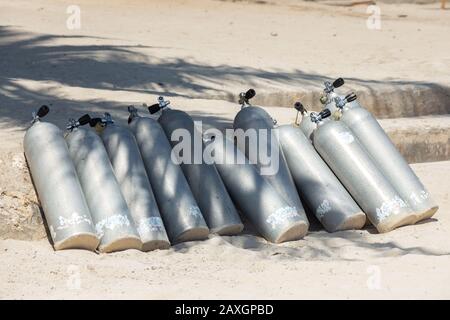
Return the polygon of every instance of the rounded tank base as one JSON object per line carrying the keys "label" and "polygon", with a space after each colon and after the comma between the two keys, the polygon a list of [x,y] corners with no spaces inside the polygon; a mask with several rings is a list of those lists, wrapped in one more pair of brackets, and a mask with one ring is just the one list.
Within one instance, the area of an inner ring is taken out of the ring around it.
{"label": "rounded tank base", "polygon": [[77,234],[60,241],[54,243],[54,250],[75,249],[83,249],[93,251],[98,247],[100,241],[94,234],[88,233],[80,233],[82,234]]}
{"label": "rounded tank base", "polygon": [[170,244],[168,241],[160,240],[151,240],[153,241],[149,241],[142,243],[142,247],[141,250],[145,252],[159,249],[161,250],[165,250],[170,248]]}
{"label": "rounded tank base", "polygon": [[127,237],[119,239],[104,245],[100,245],[99,247],[99,251],[103,253],[108,253],[117,251],[121,251],[129,249],[134,249],[141,250],[142,246],[142,243],[140,239],[136,237]]}
{"label": "rounded tank base", "polygon": [[414,214],[408,213],[409,214],[404,214],[394,215],[389,219],[385,222],[378,224],[376,227],[379,233],[385,233],[393,230],[397,228],[402,226],[414,224],[414,222],[416,218]]}
{"label": "rounded tank base", "polygon": [[209,232],[209,228],[199,227],[195,228],[189,229],[180,234],[174,241],[174,243],[177,243],[191,241],[204,240],[208,238]]}
{"label": "rounded tank base", "polygon": [[351,216],[347,219],[342,222],[335,230],[331,230],[328,232],[334,232],[348,230],[355,230],[362,229],[366,224],[366,216],[364,212],[360,212]]}
{"label": "rounded tank base", "polygon": [[289,241],[293,241],[302,239],[307,233],[309,228],[309,224],[303,221],[300,221],[292,225],[284,231],[281,234],[274,242],[276,243],[280,243]]}
{"label": "rounded tank base", "polygon": [[244,228],[244,225],[242,224],[233,224],[225,226],[219,228],[211,229],[210,228],[210,233],[215,234],[222,236],[227,236],[236,235],[242,232]]}
{"label": "rounded tank base", "polygon": [[424,212],[418,213],[415,214],[415,218],[416,218],[414,222],[415,223],[431,218],[437,211],[439,208],[439,206],[435,206]]}

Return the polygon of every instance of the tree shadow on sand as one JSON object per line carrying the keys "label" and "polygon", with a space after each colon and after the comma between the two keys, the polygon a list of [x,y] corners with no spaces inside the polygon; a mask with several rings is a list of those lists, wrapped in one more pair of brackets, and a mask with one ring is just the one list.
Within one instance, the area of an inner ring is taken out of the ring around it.
{"label": "tree shadow on sand", "polygon": [[[94,43],[105,39],[78,35],[68,36],[34,34],[22,31],[16,27],[0,25],[0,121],[23,127],[29,120],[32,109],[44,103],[53,103],[55,109],[48,119],[60,121],[62,116],[67,117],[81,114],[88,109],[103,112],[121,105],[123,110],[119,115],[120,119],[126,117],[124,106],[111,99],[99,99],[94,96],[84,100],[65,98],[64,94],[54,92],[56,90],[43,90],[35,89],[23,83],[48,83],[53,88],[75,87],[81,89],[92,89],[127,93],[141,93],[149,96],[149,102],[159,95],[192,98],[218,98],[234,102],[238,92],[231,92],[224,86],[228,83],[239,84],[243,89],[261,86],[261,83],[292,86],[293,84],[299,88],[316,88],[318,95],[323,82],[332,79],[325,76],[303,72],[297,69],[288,72],[276,70],[272,71],[227,65],[205,65],[195,61],[180,59],[156,59],[156,51],[162,47],[144,46],[66,44],[70,43]],[[387,85],[406,85],[410,84],[439,89],[437,85],[429,83],[392,81]],[[371,91],[372,86],[383,82],[348,78]],[[284,92],[274,92],[271,100],[281,99]],[[440,111],[448,114],[448,108]],[[442,88],[444,95],[449,93]],[[213,119],[217,122],[225,119]]]}

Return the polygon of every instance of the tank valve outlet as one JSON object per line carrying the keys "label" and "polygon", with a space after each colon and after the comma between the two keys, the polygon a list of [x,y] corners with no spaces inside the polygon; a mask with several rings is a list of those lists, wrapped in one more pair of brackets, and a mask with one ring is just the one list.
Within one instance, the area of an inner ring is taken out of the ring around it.
{"label": "tank valve outlet", "polygon": [[91,119],[89,115],[87,114],[85,114],[77,120],[73,119],[69,119],[66,129],[69,131],[73,131],[74,129],[87,124],[90,123]]}
{"label": "tank valve outlet", "polygon": [[165,99],[161,96],[159,97],[158,98],[158,103],[148,106],[145,104],[144,103],[144,107],[147,107],[150,113],[150,114],[154,114],[160,110],[161,110],[166,107],[170,104],[170,101],[168,100],[163,100]]}
{"label": "tank valve outlet", "polygon": [[250,106],[250,104],[249,100],[253,98],[256,94],[256,92],[254,89],[250,89],[245,92],[241,92],[239,95],[239,104],[241,105],[241,109],[245,107]]}
{"label": "tank valve outlet", "polygon": [[337,79],[331,83],[332,82],[326,81],[324,83],[324,87],[325,85],[324,91],[327,95],[328,94],[334,91],[334,89],[335,89],[342,86],[344,84],[344,80],[343,78],[339,78]]}
{"label": "tank valve outlet", "polygon": [[33,112],[32,113],[32,124],[40,120],[40,118],[42,118],[46,116],[49,112],[49,107],[46,105],[42,105],[37,111]]}
{"label": "tank valve outlet", "polygon": [[138,117],[139,117],[138,112],[138,110],[132,105],[131,105],[127,107],[129,114],[128,120],[128,124],[130,124],[132,121],[134,119]]}
{"label": "tank valve outlet", "polygon": [[296,118],[294,123],[297,127],[299,125],[298,120],[299,113],[301,113],[303,117],[307,112],[306,108],[304,107],[302,103],[298,101],[299,102],[295,102],[294,107],[297,111]]}
{"label": "tank valve outlet", "polygon": [[353,101],[357,99],[357,97],[355,93],[351,92],[352,93],[347,94],[343,99],[339,97],[335,97],[334,102],[335,100],[336,107],[342,110],[344,106],[348,103]]}
{"label": "tank valve outlet", "polygon": [[111,115],[107,112],[105,112],[103,116],[103,117],[90,118],[89,125],[94,128],[97,132],[101,132],[108,124],[113,124],[114,122]]}
{"label": "tank valve outlet", "polygon": [[342,78],[338,78],[331,83],[332,82],[327,81],[324,82],[324,95],[320,98],[320,102],[324,105],[329,104],[327,103],[331,102],[330,97],[331,93],[333,93],[335,88],[341,87],[344,83],[344,79]]}
{"label": "tank valve outlet", "polygon": [[312,122],[316,123],[317,124],[323,120],[331,115],[331,111],[328,109],[323,109],[322,111],[318,113],[316,112],[311,112],[310,117]]}

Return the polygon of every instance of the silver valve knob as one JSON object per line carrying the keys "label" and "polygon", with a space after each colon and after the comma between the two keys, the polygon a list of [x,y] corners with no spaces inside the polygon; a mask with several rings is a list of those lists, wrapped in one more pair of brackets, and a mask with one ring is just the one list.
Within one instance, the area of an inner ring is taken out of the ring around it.
{"label": "silver valve knob", "polygon": [[335,97],[335,99],[334,100],[337,108],[341,109],[348,103],[353,101],[357,99],[357,97],[355,93],[352,92],[348,94],[343,98],[339,97]]}
{"label": "silver valve knob", "polygon": [[91,117],[87,114],[85,114],[77,120],[72,118],[71,119],[70,118],[66,127],[67,130],[70,131],[74,130],[74,129],[87,124],[90,123],[91,119]]}
{"label": "silver valve knob", "polygon": [[158,98],[158,103],[148,106],[145,104],[144,103],[144,107],[147,107],[151,115],[166,107],[170,104],[170,101],[168,100],[163,100],[165,99],[161,96],[159,97]]}
{"label": "silver valve knob", "polygon": [[90,118],[89,124],[91,127],[95,127],[98,128],[97,125],[98,125],[103,128],[107,125],[109,124],[113,124],[114,122],[111,115],[107,112],[105,112],[103,116],[103,117]]}
{"label": "silver valve knob", "polygon": [[39,119],[44,117],[48,114],[50,109],[49,108],[47,105],[43,105],[36,111],[32,112],[32,123],[39,121]]}
{"label": "silver valve knob", "polygon": [[328,94],[329,93],[333,92],[335,88],[341,87],[344,83],[344,79],[343,78],[339,78],[332,82],[326,81],[324,83],[325,89],[324,87],[324,92]]}
{"label": "silver valve knob", "polygon": [[138,110],[132,105],[131,105],[127,107],[129,114],[128,120],[128,124],[131,123],[134,118],[139,117],[138,112]]}
{"label": "silver valve knob", "polygon": [[317,124],[324,119],[330,116],[331,115],[331,111],[328,109],[323,109],[322,111],[318,113],[319,112],[311,112],[310,117],[312,122],[316,123]]}
{"label": "silver valve knob", "polygon": [[249,100],[255,96],[256,95],[256,91],[254,89],[250,89],[245,92],[241,92],[239,95],[239,104],[240,104],[242,108],[250,105],[250,104]]}

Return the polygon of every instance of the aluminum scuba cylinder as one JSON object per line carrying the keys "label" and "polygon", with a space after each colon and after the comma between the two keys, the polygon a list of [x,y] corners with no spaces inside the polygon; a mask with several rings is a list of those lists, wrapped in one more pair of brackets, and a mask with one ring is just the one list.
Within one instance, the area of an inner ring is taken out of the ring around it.
{"label": "aluminum scuba cylinder", "polygon": [[411,208],[415,217],[414,223],[432,217],[439,208],[435,201],[401,154],[375,118],[371,113],[357,103],[348,103],[347,100],[338,96],[334,98],[334,104],[340,113],[338,119],[344,123],[358,139],[365,148],[379,169],[394,187],[402,198],[405,199]]}
{"label": "aluminum scuba cylinder", "polygon": [[306,234],[308,227],[301,215],[304,214],[285,200],[259,172],[259,170],[255,165],[250,163],[243,153],[239,150],[231,139],[219,135],[216,137],[210,137],[207,139],[206,146],[214,154],[215,164],[233,200],[239,208],[242,214],[246,216],[252,224],[263,237],[270,242],[279,243],[301,239]]}
{"label": "aluminum scuba cylinder", "polygon": [[156,120],[146,117],[140,117],[134,107],[129,107],[130,116],[128,121],[130,128],[134,134],[139,147],[150,183],[154,187],[153,191],[171,243],[177,243],[187,241],[202,240],[208,238],[209,230],[205,221],[179,165],[171,160],[172,148],[160,124]]}
{"label": "aluminum scuba cylinder", "polygon": [[51,123],[41,122],[41,120],[49,111],[48,106],[42,106],[33,116],[32,126],[26,132],[23,143],[24,151],[36,191],[43,209],[55,250],[68,249],[85,249],[94,251],[100,242],[95,233],[93,221],[74,166],[61,130]]}
{"label": "aluminum scuba cylinder", "polygon": [[101,139],[94,130],[87,128],[80,127],[81,123],[71,119],[68,124],[65,138],[68,146],[71,157],[74,163],[94,222],[97,235],[100,239],[99,252],[110,252],[131,249],[141,249],[142,243],[137,232],[125,200],[122,194],[106,151]]}
{"label": "aluminum scuba cylinder", "polygon": [[[203,158],[203,147],[202,133],[196,128],[193,120],[186,112],[169,108],[170,101],[165,101],[163,97],[158,97],[158,103],[149,107],[150,114],[153,114],[161,110],[161,114],[158,120],[171,144],[174,151],[178,148],[182,148],[179,153],[182,157],[180,165],[211,233],[215,233],[221,235],[234,235],[240,233],[244,227],[238,213],[216,168],[213,163],[206,163]],[[172,141],[171,137],[175,135],[177,139],[182,137],[182,141]]]}
{"label": "aluminum scuba cylinder", "polygon": [[128,206],[131,215],[142,242],[142,251],[148,251],[158,249],[166,249],[170,247],[170,243],[151,187],[137,143],[133,134],[128,128],[121,126],[115,124],[107,114],[102,118],[92,119],[92,122],[100,122],[105,125],[100,135],[102,139],[114,170],[115,175]]}
{"label": "aluminum scuba cylinder", "polygon": [[[279,145],[274,126],[276,123],[264,109],[250,104],[249,100],[255,96],[255,91],[251,89],[246,92],[240,94],[240,99],[241,109],[235,117],[233,125],[238,148],[243,151],[246,157],[259,168],[261,173],[263,173],[265,162],[269,162],[271,166],[275,165],[275,168],[271,168],[264,177],[272,186],[291,206],[296,207],[298,213],[302,218],[306,226],[306,231],[309,227],[309,223],[304,209],[282,151]],[[253,143],[246,143],[246,136],[251,137],[253,133],[254,140]]]}
{"label": "aluminum scuba cylinder", "polygon": [[[289,168],[300,194],[302,193],[304,204],[311,209],[327,231],[332,232],[353,229],[359,229],[363,227],[366,220],[366,216],[320,156],[314,148],[310,141],[299,128],[297,122],[292,125],[278,126],[279,141],[286,159]],[[302,104],[297,102],[295,106],[298,111],[297,106]]]}
{"label": "aluminum scuba cylinder", "polygon": [[312,114],[312,120],[316,122],[317,127],[313,134],[313,143],[315,148],[347,190],[366,214],[371,223],[375,226],[380,233],[387,232],[412,222],[411,210],[409,206],[401,197],[387,179],[384,177],[358,140],[343,122],[325,119],[332,114],[327,108],[319,113]]}

